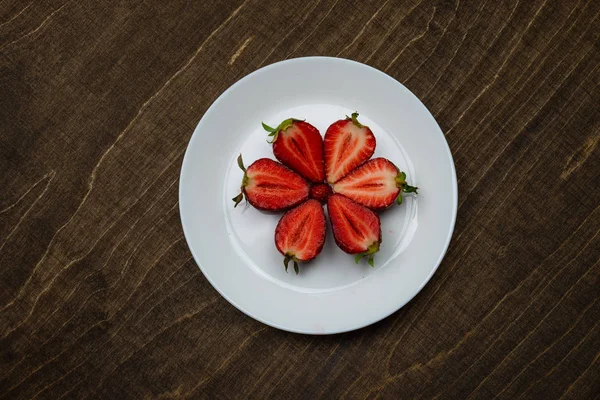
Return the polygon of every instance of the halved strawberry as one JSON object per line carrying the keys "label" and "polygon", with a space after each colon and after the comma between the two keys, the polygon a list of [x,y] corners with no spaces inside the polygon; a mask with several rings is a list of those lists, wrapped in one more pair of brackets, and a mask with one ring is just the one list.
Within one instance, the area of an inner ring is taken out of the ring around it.
{"label": "halved strawberry", "polygon": [[340,194],[334,194],[329,197],[327,205],[335,241],[338,246],[345,252],[351,254],[356,254],[355,261],[357,263],[364,257],[368,257],[368,262],[372,267],[374,264],[373,258],[375,253],[379,251],[379,247],[381,242],[381,226],[379,217],[376,213],[369,209]]}
{"label": "halved strawberry", "polygon": [[357,119],[359,114],[355,112],[344,120],[339,120],[335,122],[327,129],[324,140],[325,161],[326,169],[326,177],[328,182],[333,184],[343,177],[352,170],[367,160],[373,155],[376,145],[376,141],[372,132],[368,127],[361,124]]}
{"label": "halved strawberry", "polygon": [[330,185],[323,183],[316,183],[311,186],[310,193],[310,198],[318,200],[321,204],[325,204],[328,198],[332,193],[332,189]]}
{"label": "halved strawberry", "polygon": [[315,258],[321,251],[324,245],[326,234],[326,222],[325,215],[320,203],[316,200],[310,199],[298,206],[286,212],[278,223],[275,233],[275,240],[276,246],[279,251],[284,257],[284,265],[287,272],[289,262],[293,260],[296,274],[299,272],[298,262],[306,262]]}
{"label": "halved strawberry", "polygon": [[291,118],[282,122],[277,128],[273,128],[263,123],[263,127],[266,131],[270,132],[269,136],[273,137],[272,142],[274,155],[280,162],[294,170],[307,179],[314,182],[322,182],[325,177],[323,151],[323,140],[317,128],[304,121]]}
{"label": "halved strawberry", "polygon": [[395,200],[398,204],[402,203],[402,192],[409,193],[417,193],[418,188],[408,185],[406,181],[406,174],[402,172],[390,161],[384,158],[376,158],[366,162],[341,179],[333,185],[333,191],[343,195],[363,205],[373,209],[383,209],[392,205]]}
{"label": "halved strawberry", "polygon": [[238,205],[245,196],[246,200],[256,208],[263,210],[272,211],[284,210],[294,206],[302,202],[308,198],[310,190],[310,186],[302,177],[283,165],[270,159],[262,158],[254,162],[246,169],[243,164],[241,153],[237,160],[238,165],[244,172],[241,188],[241,193],[232,199],[235,203],[234,207]]}

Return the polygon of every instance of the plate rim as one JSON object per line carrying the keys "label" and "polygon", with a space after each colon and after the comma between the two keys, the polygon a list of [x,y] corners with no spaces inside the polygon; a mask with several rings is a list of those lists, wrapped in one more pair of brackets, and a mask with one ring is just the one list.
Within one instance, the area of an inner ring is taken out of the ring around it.
{"label": "plate rim", "polygon": [[[187,144],[184,156],[180,168],[178,189],[179,215],[186,243],[193,257],[196,264],[204,276],[218,293],[237,309],[246,315],[266,325],[288,332],[311,335],[333,335],[358,330],[374,324],[388,317],[407,305],[416,297],[429,282],[439,267],[447,252],[454,232],[457,217],[458,205],[458,184],[454,159],[444,133],[431,112],[423,102],[409,89],[399,81],[382,71],[367,64],[345,58],[324,56],[309,56],[307,57],[298,57],[275,62],[257,69],[239,79],[220,94],[210,105],[202,115],[195,128]],[[335,62],[348,63],[367,69],[382,76],[392,84],[399,84],[406,90],[407,94],[411,96],[427,110],[427,117],[437,128],[437,133],[441,138],[450,161],[450,169],[452,181],[452,216],[443,249],[430,272],[413,294],[391,311],[376,316],[368,321],[346,329],[335,329],[323,332],[306,329],[298,329],[282,326],[273,321],[269,321],[254,314],[228,297],[214,282],[203,267],[190,243],[189,232],[183,217],[182,201],[183,179],[186,162],[189,162],[191,143],[197,139],[196,131],[211,108],[223,100],[227,94],[257,73],[263,73],[279,65],[308,61],[312,60],[326,60]]]}

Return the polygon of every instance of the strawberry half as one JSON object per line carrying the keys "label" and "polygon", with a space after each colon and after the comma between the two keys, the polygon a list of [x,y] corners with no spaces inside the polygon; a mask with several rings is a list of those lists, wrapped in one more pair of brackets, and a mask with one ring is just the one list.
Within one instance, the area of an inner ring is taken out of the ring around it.
{"label": "strawberry half", "polygon": [[298,262],[306,262],[315,258],[321,251],[324,245],[326,234],[326,222],[325,215],[320,203],[317,200],[311,199],[286,212],[278,223],[275,233],[275,243],[278,250],[284,257],[284,265],[287,272],[289,262],[293,260],[295,273],[299,273]]}
{"label": "strawberry half", "polygon": [[262,122],[262,125],[272,138],[273,150],[275,157],[283,164],[294,170],[307,179],[313,182],[322,182],[325,177],[323,151],[323,140],[317,128],[308,123],[301,120],[290,118],[282,122],[277,128],[273,128]]}
{"label": "strawberry half", "polygon": [[321,204],[325,204],[328,198],[332,193],[332,189],[330,185],[323,183],[316,183],[311,186],[310,193],[310,198],[318,200]]}
{"label": "strawberry half", "polygon": [[402,192],[409,193],[417,193],[418,188],[408,185],[406,181],[406,174],[402,172],[390,161],[384,158],[376,158],[366,162],[341,179],[333,185],[333,191],[343,195],[363,205],[373,209],[383,209],[392,205],[395,200],[398,204],[402,204]]}
{"label": "strawberry half", "polygon": [[368,257],[368,261],[369,265],[374,266],[373,258],[375,253],[379,251],[381,240],[381,226],[379,217],[376,213],[369,209],[340,194],[334,194],[329,197],[327,205],[335,241],[338,246],[345,252],[351,254],[356,254],[355,261],[357,263],[364,257]]}
{"label": "strawberry half", "polygon": [[368,127],[361,124],[357,119],[359,114],[355,112],[344,120],[339,120],[335,122],[327,129],[324,140],[325,161],[327,181],[332,184],[336,182],[347,174],[352,170],[367,160],[373,155],[376,145],[376,141],[372,132]]}
{"label": "strawberry half", "polygon": [[258,209],[269,211],[278,211],[287,209],[296,205],[302,202],[308,198],[310,190],[310,186],[302,177],[283,165],[270,159],[262,158],[256,161],[246,169],[243,164],[241,153],[237,160],[238,165],[244,172],[241,188],[241,193],[232,199],[235,203],[234,207],[238,205],[244,197],[252,205]]}

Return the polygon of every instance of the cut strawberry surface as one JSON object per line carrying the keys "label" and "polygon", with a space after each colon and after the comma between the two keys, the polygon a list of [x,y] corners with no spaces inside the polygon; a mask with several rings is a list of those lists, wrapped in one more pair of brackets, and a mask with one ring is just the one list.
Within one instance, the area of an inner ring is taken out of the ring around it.
{"label": "cut strawberry surface", "polygon": [[263,123],[263,128],[271,134],[268,135],[272,137],[273,150],[275,157],[282,163],[297,172],[305,178],[313,182],[322,182],[325,177],[323,150],[323,140],[317,128],[306,122],[291,118],[282,122],[277,128],[273,128]]}
{"label": "cut strawberry surface", "polygon": [[351,117],[348,117],[344,120],[339,120],[335,122],[327,129],[324,140],[324,149],[327,181],[333,184],[371,157],[375,151],[376,141],[372,132],[368,127],[361,124],[357,118],[359,113],[353,113]]}
{"label": "cut strawberry surface", "polygon": [[283,262],[287,273],[289,263],[293,261],[295,273],[299,274],[299,263],[312,260],[323,250],[326,234],[326,217],[322,205],[326,204],[335,242],[342,251],[353,255],[356,263],[365,257],[369,265],[374,266],[374,255],[379,251],[382,240],[381,221],[375,212],[389,207],[395,202],[401,205],[404,193],[417,193],[418,188],[406,183],[406,174],[387,158],[376,158],[369,161],[375,150],[376,140],[370,128],[360,123],[356,112],[351,115],[330,125],[323,140],[318,130],[307,122],[292,118],[285,120],[275,128],[262,124],[272,140],[274,155],[280,162],[264,158],[256,161],[246,169],[243,164],[241,154],[238,159],[238,165],[244,172],[240,194],[233,199],[236,207],[244,198],[257,209],[272,211],[288,210],[278,222],[275,233],[275,243],[278,250],[284,257]]}
{"label": "cut strawberry surface", "polygon": [[290,208],[302,202],[308,198],[310,191],[310,185],[302,177],[283,165],[270,159],[262,158],[256,161],[246,169],[243,164],[241,154],[237,160],[239,166],[244,172],[241,188],[241,193],[233,199],[236,207],[244,198],[252,205],[258,209],[270,211],[278,211]]}
{"label": "cut strawberry surface", "polygon": [[360,204],[373,209],[383,209],[389,207],[395,202],[402,204],[402,191],[406,193],[417,192],[418,188],[408,185],[406,181],[406,174],[402,172],[390,161],[384,158],[376,158],[366,162],[341,179],[333,185],[333,191],[349,198]]}
{"label": "cut strawberry surface", "polygon": [[293,261],[296,274],[299,272],[298,262],[306,262],[315,258],[321,251],[325,243],[326,231],[326,222],[325,215],[320,203],[316,200],[310,199],[285,213],[277,225],[275,233],[275,243],[278,250],[284,257],[284,265],[287,272],[289,262]]}
{"label": "cut strawberry surface", "polygon": [[368,257],[368,261],[370,265],[374,266],[373,257],[378,250],[381,242],[381,230],[379,217],[376,213],[369,209],[340,194],[334,194],[329,197],[327,206],[334,237],[336,244],[345,252],[351,254],[356,254],[355,262],[357,262],[364,257]]}

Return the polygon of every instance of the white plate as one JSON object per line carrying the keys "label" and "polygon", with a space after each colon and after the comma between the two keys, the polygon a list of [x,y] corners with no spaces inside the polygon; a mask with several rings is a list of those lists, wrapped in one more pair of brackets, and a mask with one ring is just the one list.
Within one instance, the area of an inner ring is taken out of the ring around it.
{"label": "white plate", "polygon": [[[457,183],[453,160],[443,133],[425,106],[404,86],[384,73],[363,64],[343,59],[323,57],[307,57],[280,62],[260,69],[241,79],[222,94],[207,111],[197,126],[188,146],[182,166],[179,191],[182,225],[190,250],[205,276],[224,298],[246,314],[264,323],[288,331],[311,334],[330,334],[358,329],[382,319],[399,309],[415,296],[431,277],[441,262],[451,238],[457,212]],[[364,262],[356,266],[352,256],[344,253],[335,246],[330,227],[323,251],[312,263],[301,265],[300,275],[285,273],[282,262],[283,258],[274,245],[274,231],[281,214],[264,213],[242,203],[235,210],[231,199],[238,194],[242,175],[234,160],[242,152],[246,167],[261,156],[275,159],[260,121],[275,126],[288,117],[306,119],[324,133],[329,124],[357,110],[361,123],[370,126],[377,140],[375,156],[387,157],[407,173],[409,183],[419,186],[419,196],[406,196],[404,205],[392,207],[381,214],[383,240],[380,252],[375,255],[375,269]]]}

